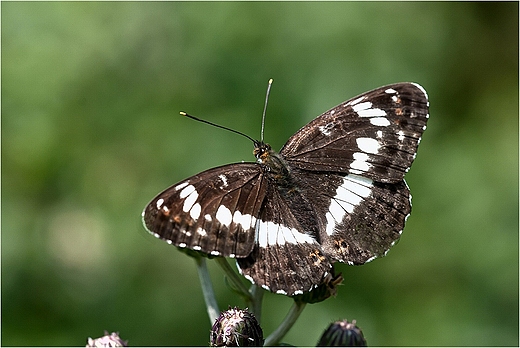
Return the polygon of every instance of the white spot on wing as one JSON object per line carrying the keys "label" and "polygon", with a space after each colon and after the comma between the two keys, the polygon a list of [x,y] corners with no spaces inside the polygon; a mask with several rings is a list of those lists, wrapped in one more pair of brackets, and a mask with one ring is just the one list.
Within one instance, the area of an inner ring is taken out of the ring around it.
{"label": "white spot on wing", "polygon": [[343,178],[343,182],[336,190],[336,194],[331,200],[326,217],[327,223],[326,228],[326,232],[328,235],[332,235],[337,224],[341,223],[345,215],[353,213],[354,209],[366,198],[370,196],[373,183],[370,179],[355,175],[350,174]]}
{"label": "white spot on wing", "polygon": [[197,199],[199,195],[198,194],[194,187],[190,185],[181,191],[181,195],[191,186],[193,189],[186,198],[183,205],[183,211],[186,212],[190,211]]}
{"label": "white spot on wing", "polygon": [[[371,194],[373,185],[373,181],[370,179],[365,177],[354,175],[347,175],[344,179],[348,182],[347,187],[363,197],[367,197]],[[354,186],[351,185],[354,184]],[[345,181],[344,184],[345,186]]]}
{"label": "white spot on wing", "polygon": [[359,152],[357,152],[353,154],[354,161],[351,163],[350,167],[361,171],[368,171],[370,167],[370,165],[368,162],[369,156],[365,153]]}
{"label": "white spot on wing", "polygon": [[318,127],[321,133],[327,136],[331,135],[330,134],[330,130],[329,130],[324,126],[320,126]]}
{"label": "white spot on wing", "polygon": [[390,121],[387,118],[383,117],[375,117],[370,119],[370,123],[377,126],[383,126],[385,127],[390,125]]}
{"label": "white spot on wing", "polygon": [[[195,203],[197,204],[194,204],[190,211],[190,216],[195,220],[199,218],[201,211],[201,207],[199,203]],[[191,198],[191,195],[190,196]]]}
{"label": "white spot on wing", "polygon": [[323,135],[329,136],[330,135],[332,130],[334,126],[334,124],[333,123],[329,123],[323,126],[319,126],[318,128]]}
{"label": "white spot on wing", "polygon": [[219,177],[223,183],[223,186],[222,184],[221,188],[229,186],[228,185],[227,177],[225,175],[221,174],[220,173]]}
{"label": "white spot on wing", "polygon": [[[343,206],[349,204],[345,202],[341,205],[335,199],[331,199],[329,210],[326,214],[327,225],[326,226],[326,231],[327,235],[332,235],[334,231],[335,226],[340,223],[345,215],[346,208]],[[354,208],[353,206],[348,210],[353,210]]]}
{"label": "white spot on wing", "polygon": [[345,211],[345,209],[335,200],[337,199],[332,199],[331,201],[331,205],[329,206],[329,210],[327,214],[330,214],[330,216],[336,223],[340,223],[343,218]]}
{"label": "white spot on wing", "polygon": [[[376,259],[377,257],[378,256],[373,256],[371,257],[364,262],[367,263],[372,261]],[[385,253],[389,251],[387,249],[387,251]]]}
{"label": "white spot on wing", "polygon": [[291,228],[269,221],[265,222],[260,220],[256,228],[258,228],[257,241],[260,247],[267,247],[271,245],[284,245],[287,243],[293,244],[308,243],[316,243],[315,239],[308,234],[302,233],[293,228]]}
{"label": "white spot on wing", "polygon": [[397,134],[398,134],[398,139],[401,141],[403,141],[405,137],[404,132],[400,130]]}
{"label": "white spot on wing", "polygon": [[385,89],[385,93],[390,94],[396,94],[397,92],[397,91],[391,88],[390,88],[386,90]]}
{"label": "white spot on wing", "polygon": [[358,148],[364,152],[368,153],[377,154],[379,150],[380,146],[378,141],[376,139],[370,138],[366,138],[362,137],[364,138],[357,138],[356,141]]}
{"label": "white spot on wing", "polygon": [[217,211],[216,216],[217,220],[222,224],[228,226],[231,224],[232,220],[232,216],[231,212],[228,208],[223,205],[220,205]]}
{"label": "white spot on wing", "polygon": [[[192,185],[186,186],[188,187],[183,188],[179,195],[180,198],[184,198],[186,197],[194,191],[195,191],[195,187]],[[177,186],[178,187],[183,187],[184,184],[188,184],[186,183],[184,183]]]}
{"label": "white spot on wing", "polygon": [[[354,179],[346,179],[342,185],[338,187],[335,198],[344,209],[349,213],[353,213],[353,208],[363,201],[363,199],[369,196],[371,192],[370,188],[364,186]],[[345,205],[340,202],[348,203]]]}
{"label": "white spot on wing", "polygon": [[160,198],[161,199],[157,200],[156,205],[157,209],[161,209],[162,206],[164,202],[164,199]]}
{"label": "white spot on wing", "polygon": [[242,213],[238,210],[234,212],[232,221],[237,224],[239,224],[244,228],[250,228],[255,223],[255,219],[252,215],[248,214],[240,214]]}
{"label": "white spot on wing", "polygon": [[357,113],[359,114],[359,112],[364,110],[371,109],[373,104],[370,102],[364,102],[352,106],[353,110]]}
{"label": "white spot on wing", "polygon": [[349,102],[346,104],[345,105],[345,106],[352,105],[352,106],[357,104],[366,98],[365,96],[362,96],[358,98]]}
{"label": "white spot on wing", "polygon": [[387,114],[384,110],[376,108],[372,108],[368,109],[357,111],[358,116],[363,117],[382,117],[387,115]]}
{"label": "white spot on wing", "polygon": [[[252,283],[254,284],[255,283],[253,278],[250,276],[246,274],[242,274],[244,277]],[[241,270],[239,266],[238,269],[240,269]]]}
{"label": "white spot on wing", "polygon": [[187,186],[188,184],[188,182],[184,182],[180,184],[175,187],[176,192],[177,191]]}

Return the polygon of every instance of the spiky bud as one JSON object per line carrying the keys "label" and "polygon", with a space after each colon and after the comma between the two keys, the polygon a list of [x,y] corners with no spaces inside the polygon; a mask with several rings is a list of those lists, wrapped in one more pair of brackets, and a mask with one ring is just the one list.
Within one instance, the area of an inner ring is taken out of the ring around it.
{"label": "spiky bud", "polygon": [[213,347],[223,347],[221,346],[235,347],[262,346],[264,341],[262,328],[260,326],[254,315],[246,310],[230,307],[227,311],[222,312],[213,325],[210,336],[210,345]]}
{"label": "spiky bud", "polygon": [[127,345],[127,341],[123,341],[119,336],[117,332],[112,332],[110,335],[107,330],[106,332],[105,330],[105,335],[101,337],[96,339],[88,338],[88,342],[86,346],[87,348],[92,347],[100,348],[109,347],[126,347]]}
{"label": "spiky bud", "polygon": [[325,330],[320,339],[317,345],[319,347],[323,346],[334,347],[339,347],[368,346],[362,332],[356,325],[356,321],[354,319],[351,323],[346,320],[341,320],[333,323]]}

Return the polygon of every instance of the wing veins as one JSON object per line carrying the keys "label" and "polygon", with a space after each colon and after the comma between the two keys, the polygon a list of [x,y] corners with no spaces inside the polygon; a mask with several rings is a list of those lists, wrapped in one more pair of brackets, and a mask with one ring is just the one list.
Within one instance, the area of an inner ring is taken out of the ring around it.
{"label": "wing veins", "polygon": [[[245,184],[243,185],[231,190],[224,195],[220,196],[219,198],[219,202],[218,206],[221,206],[224,199],[224,198],[232,193],[236,192],[237,190],[241,190],[244,185],[245,187]],[[218,245],[220,240],[222,239],[221,236],[222,227],[218,227],[218,232],[215,239],[215,245]],[[238,203],[239,197],[240,199],[240,194],[235,194],[236,200],[235,198],[235,203],[233,209],[226,207],[227,208],[232,212],[236,211],[236,207]],[[235,241],[233,250],[236,250],[238,243],[238,238],[236,238]],[[236,225],[234,221],[232,220],[231,223],[228,228],[228,234],[231,230],[231,228],[232,224]],[[245,181],[245,183],[249,183],[254,180],[253,179],[253,178],[257,178],[257,176],[253,176],[252,178]],[[226,225],[222,224],[219,220],[220,226],[224,226]],[[215,218],[216,216],[216,210],[215,213]],[[233,218],[233,212],[232,214],[232,218]],[[216,200],[211,200],[214,201]]]}

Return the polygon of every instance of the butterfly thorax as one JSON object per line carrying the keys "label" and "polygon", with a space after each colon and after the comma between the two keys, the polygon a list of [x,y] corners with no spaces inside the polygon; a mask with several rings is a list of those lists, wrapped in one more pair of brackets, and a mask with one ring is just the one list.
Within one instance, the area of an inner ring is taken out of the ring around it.
{"label": "butterfly thorax", "polygon": [[290,192],[296,188],[291,177],[290,169],[283,157],[278,153],[272,149],[270,145],[263,142],[255,142],[254,154],[259,164],[261,164],[267,174],[269,179],[275,182],[278,189],[286,192]]}

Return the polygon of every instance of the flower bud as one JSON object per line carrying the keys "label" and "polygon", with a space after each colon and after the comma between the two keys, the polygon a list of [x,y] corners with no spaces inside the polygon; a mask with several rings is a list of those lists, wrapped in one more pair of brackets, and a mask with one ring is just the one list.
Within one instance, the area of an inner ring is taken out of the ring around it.
{"label": "flower bud", "polygon": [[356,321],[354,319],[351,324],[346,320],[341,320],[333,323],[325,330],[317,345],[318,347],[323,346],[333,347],[364,346],[368,346],[362,332],[356,325]]}
{"label": "flower bud", "polygon": [[262,346],[264,341],[262,328],[261,328],[254,315],[248,311],[230,307],[227,311],[222,312],[213,325],[210,335],[210,346],[215,347],[223,347],[221,346],[234,347]]}
{"label": "flower bud", "polygon": [[123,341],[119,336],[117,332],[112,332],[110,335],[107,330],[106,332],[105,330],[105,335],[102,337],[96,339],[88,338],[88,342],[86,346],[87,348],[92,347],[100,348],[105,347],[126,347],[127,345],[127,341]]}

